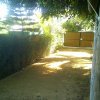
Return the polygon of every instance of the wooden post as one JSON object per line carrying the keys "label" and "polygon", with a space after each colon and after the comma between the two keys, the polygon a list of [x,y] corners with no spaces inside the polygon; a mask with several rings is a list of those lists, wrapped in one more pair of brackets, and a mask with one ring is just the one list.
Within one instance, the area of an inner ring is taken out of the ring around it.
{"label": "wooden post", "polygon": [[[93,61],[93,65],[91,73],[91,80],[90,95],[90,100],[100,100],[100,20],[97,20],[96,18],[96,27],[94,37],[95,37],[94,40],[94,54]],[[100,16],[100,8],[99,10],[99,18]]]}

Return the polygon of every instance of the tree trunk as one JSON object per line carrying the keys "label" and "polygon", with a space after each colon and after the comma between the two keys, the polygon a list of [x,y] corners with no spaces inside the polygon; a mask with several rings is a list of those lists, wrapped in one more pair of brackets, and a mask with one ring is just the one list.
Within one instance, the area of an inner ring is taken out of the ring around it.
{"label": "tree trunk", "polygon": [[[97,20],[96,18],[96,23],[95,28],[96,26],[94,37],[94,52],[93,61],[93,65],[91,73],[91,80],[90,95],[90,100],[100,100],[100,20]],[[100,16],[100,8],[99,10],[99,18]]]}

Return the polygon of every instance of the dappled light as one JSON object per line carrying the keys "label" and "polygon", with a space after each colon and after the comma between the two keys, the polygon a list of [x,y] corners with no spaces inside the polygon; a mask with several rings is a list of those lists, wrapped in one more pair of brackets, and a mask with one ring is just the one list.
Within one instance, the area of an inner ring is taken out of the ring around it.
{"label": "dappled light", "polygon": [[43,63],[39,62],[32,65],[45,65],[46,63],[45,62]]}
{"label": "dappled light", "polygon": [[46,67],[51,69],[52,71],[52,69],[61,70],[61,68],[62,70],[61,65],[69,62],[71,61],[63,61],[59,62],[55,62],[51,63],[45,65]]}
{"label": "dappled light", "polygon": [[90,62],[93,62],[89,59],[84,58],[86,59],[81,59],[75,60],[75,62],[72,67],[72,68],[76,68],[87,69],[88,70],[92,68],[92,63]]}
{"label": "dappled light", "polygon": [[[63,64],[66,64],[70,62],[70,60],[65,60],[64,59],[61,61],[58,60],[58,61],[47,61],[47,62],[38,62],[38,63],[33,64],[33,66],[43,66],[43,68],[45,68],[46,70],[43,70],[43,74],[47,73],[46,74],[49,74],[49,73],[55,73],[56,71],[61,70],[63,69],[62,66]],[[55,58],[54,58],[55,59]],[[57,59],[56,60],[57,60]],[[61,59],[60,59],[61,60]]]}
{"label": "dappled light", "polygon": [[91,54],[90,54],[86,52],[78,52],[68,51],[65,51],[57,53],[57,55],[67,56],[78,57],[91,57]]}
{"label": "dappled light", "polygon": [[[50,56],[45,57],[45,61],[43,58],[41,61],[34,64],[33,63],[33,67],[34,65],[38,67],[38,66],[42,66],[44,68],[41,70],[42,74],[48,75],[46,74],[58,73],[58,71],[62,71],[62,72],[68,68],[77,69],[86,70],[90,70],[92,67],[92,60],[89,58],[92,57],[92,52],[78,51],[67,50],[65,51],[59,51],[56,53],[48,55]],[[83,75],[87,75],[91,73],[86,74],[88,73],[86,72],[87,73],[83,73]]]}
{"label": "dappled light", "polygon": [[68,58],[61,55],[58,54],[60,53],[54,53],[56,54],[51,54],[45,58]]}
{"label": "dappled light", "polygon": [[90,63],[91,64],[84,63],[86,64],[82,64],[81,62],[77,64],[75,64],[74,63],[73,68],[78,68],[87,69],[91,69],[92,68],[92,64]]}
{"label": "dappled light", "polygon": [[82,75],[86,76],[90,75],[90,71],[87,72]]}
{"label": "dappled light", "polygon": [[[92,65],[92,49],[84,48],[84,44],[92,44],[92,40],[90,36],[91,41],[84,38],[85,35],[82,37],[81,31],[88,31],[94,28],[94,22],[90,13],[88,15],[86,7],[88,3],[84,0],[80,3],[73,0],[17,0],[1,0],[0,3],[0,32],[1,36],[0,37],[0,65],[0,100],[84,100],[88,100],[89,96],[89,84],[90,72]],[[65,42],[65,34],[67,34],[67,31],[79,32],[79,38],[75,39],[75,43],[73,39],[71,39],[71,43],[74,44],[76,43],[78,47],[72,48],[66,47],[66,48],[62,46],[67,46]],[[82,48],[79,48],[82,43]],[[69,22],[71,18],[73,21]],[[86,16],[84,13],[86,10]],[[81,8],[81,3],[83,5]],[[78,44],[77,40],[80,42]],[[48,56],[46,55],[51,54]],[[60,49],[65,49],[63,50]]]}
{"label": "dappled light", "polygon": [[[1,100],[8,100],[9,97],[10,99],[11,100],[23,100],[27,95],[28,99],[26,100],[38,100],[40,99],[35,99],[39,97],[44,99],[44,97],[48,98],[44,100],[81,100],[84,98],[89,98],[89,90],[90,72],[92,60],[90,58],[89,54],[92,55],[92,50],[85,50],[83,51],[86,51],[85,54],[88,54],[86,57],[86,55],[82,55],[82,57],[78,56],[77,58],[78,51],[81,51],[80,48],[68,50],[70,49],[66,48],[64,52],[61,50],[54,54],[52,54],[49,56],[41,59],[40,61],[35,61],[37,62],[33,64],[19,72],[5,79],[0,81],[0,98],[4,98]],[[69,53],[68,54],[69,50],[71,52],[73,51],[73,53]],[[19,96],[19,99],[16,99],[17,96]],[[68,52],[66,54],[65,51]],[[77,52],[76,55],[74,53]],[[89,99],[85,99],[83,100],[87,100]],[[39,95],[39,96],[37,95],[38,93]],[[55,99],[58,98],[60,99]],[[88,53],[87,51],[89,51]],[[32,99],[31,97],[32,95]],[[80,55],[80,52],[79,53]],[[65,57],[64,55],[65,54]],[[8,99],[5,99],[6,98]]]}

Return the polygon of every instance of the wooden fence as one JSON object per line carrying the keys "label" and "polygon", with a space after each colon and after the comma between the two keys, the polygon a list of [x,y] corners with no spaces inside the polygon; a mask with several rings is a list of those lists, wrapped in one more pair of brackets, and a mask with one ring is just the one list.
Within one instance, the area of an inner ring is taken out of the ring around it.
{"label": "wooden fence", "polygon": [[64,46],[68,46],[77,47],[92,47],[94,38],[94,33],[92,32],[66,32],[66,34],[64,34]]}

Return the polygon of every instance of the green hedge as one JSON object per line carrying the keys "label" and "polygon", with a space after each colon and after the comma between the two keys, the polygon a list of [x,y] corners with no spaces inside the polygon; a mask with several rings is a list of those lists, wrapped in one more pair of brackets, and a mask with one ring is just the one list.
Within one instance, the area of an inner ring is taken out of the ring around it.
{"label": "green hedge", "polygon": [[49,53],[49,51],[51,44],[52,37],[51,36],[41,35],[31,35],[33,36],[25,35],[17,35],[12,34],[8,35],[0,35],[0,79],[5,77],[20,70],[30,64],[36,59],[43,57]]}

